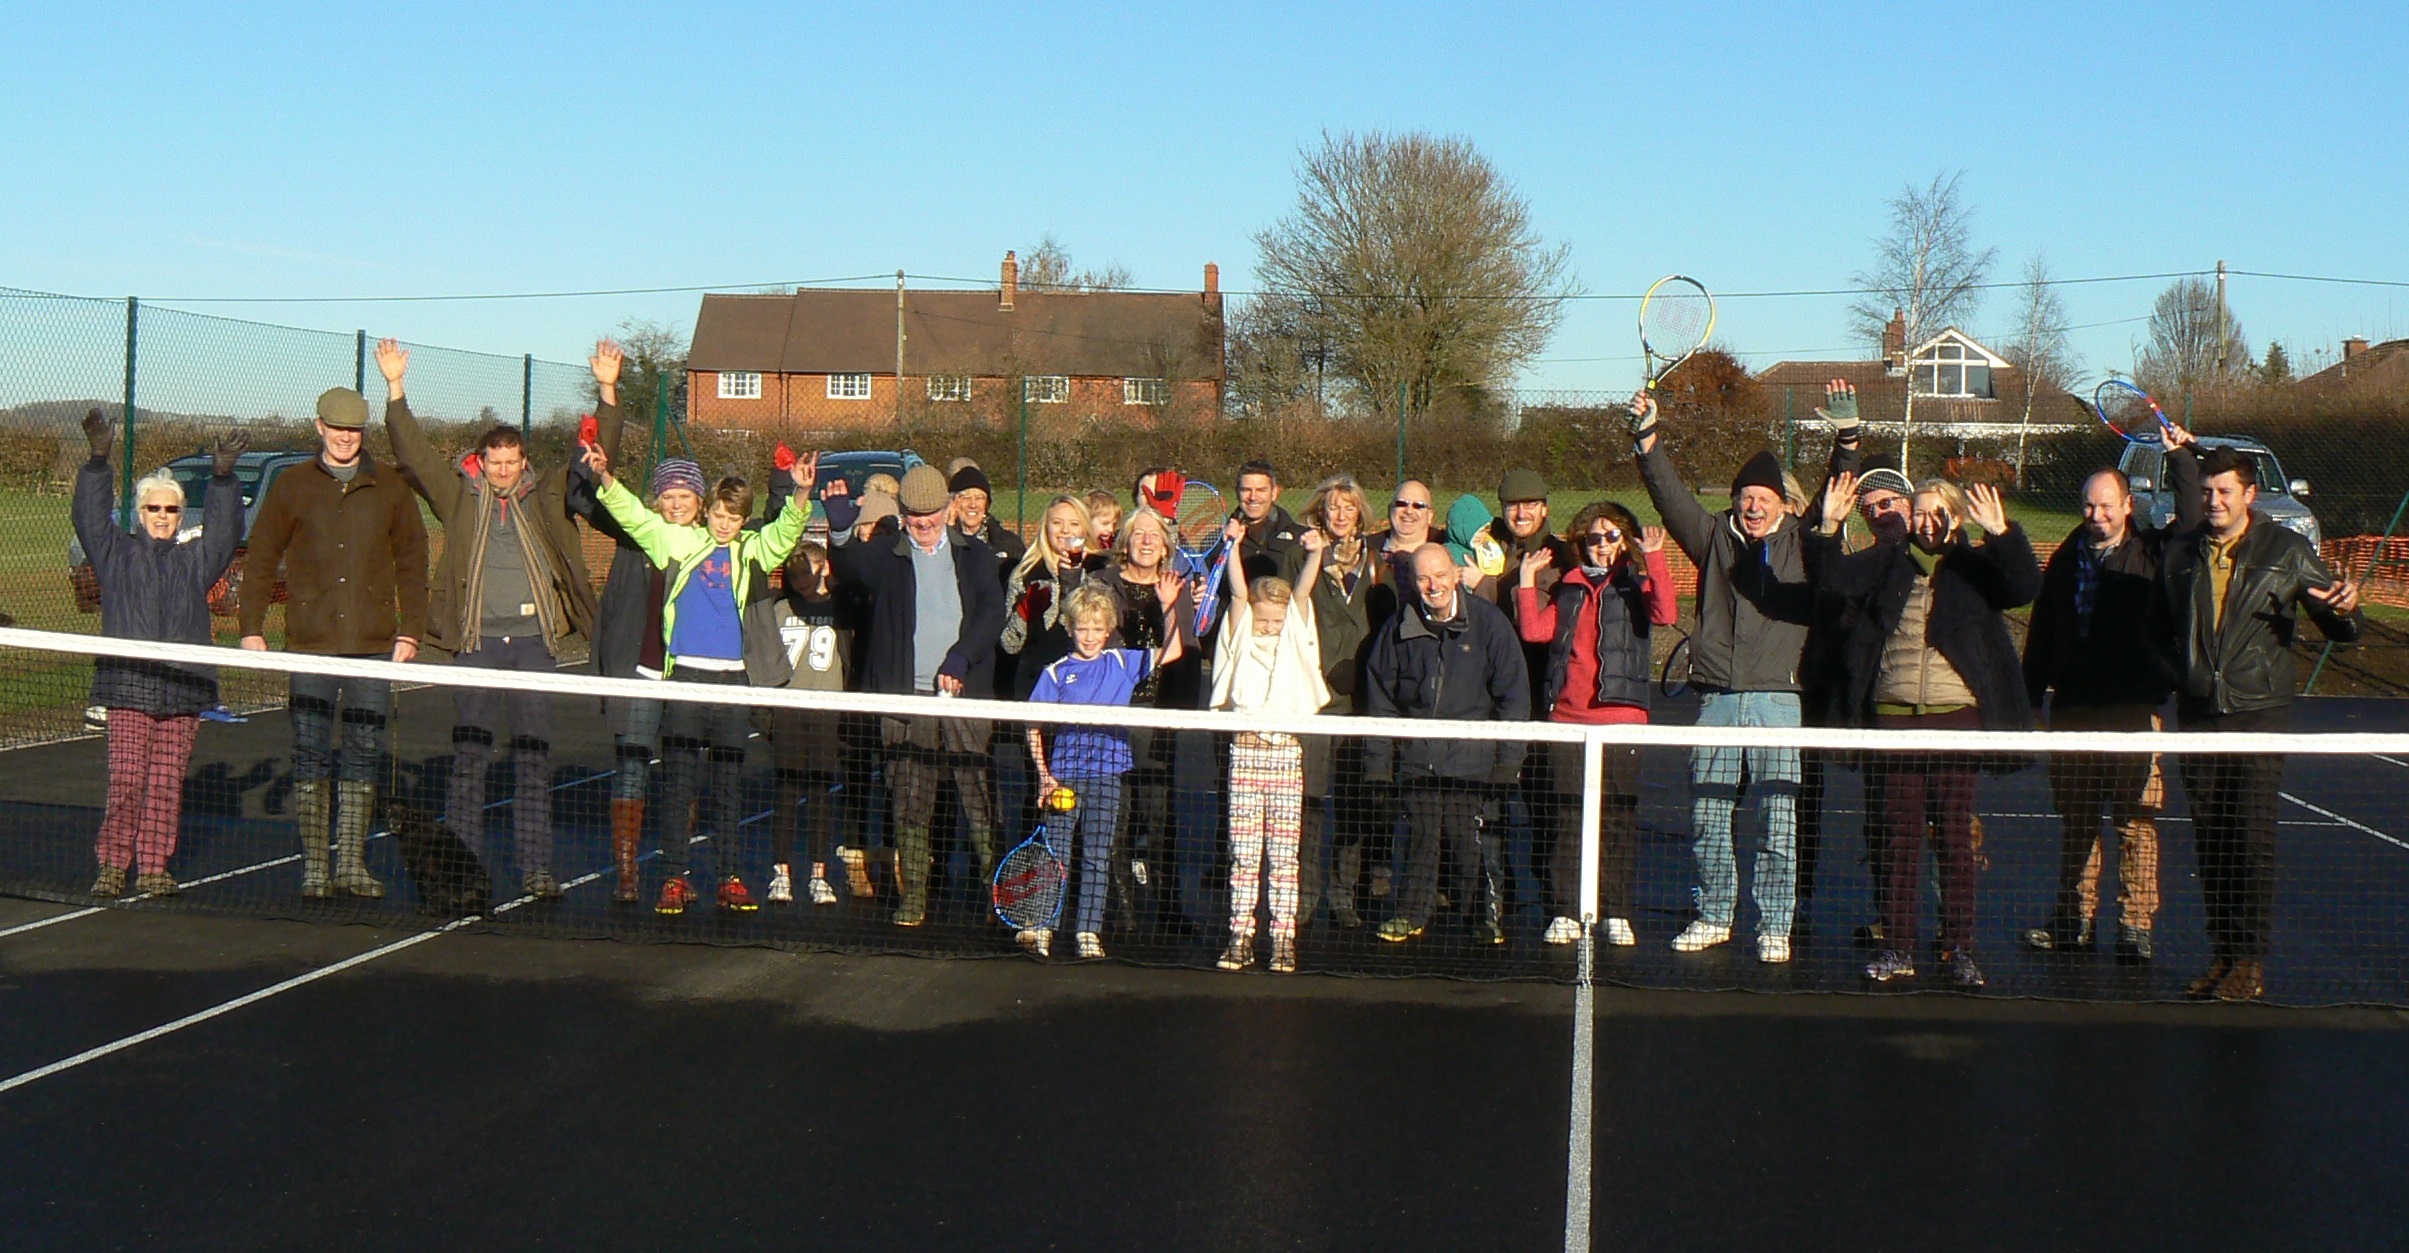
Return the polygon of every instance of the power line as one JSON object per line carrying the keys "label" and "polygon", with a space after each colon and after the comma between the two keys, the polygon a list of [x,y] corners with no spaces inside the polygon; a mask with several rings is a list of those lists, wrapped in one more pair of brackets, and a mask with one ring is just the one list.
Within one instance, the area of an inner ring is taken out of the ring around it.
{"label": "power line", "polygon": [[732,293],[757,289],[798,288],[868,281],[888,277],[879,273],[831,278],[718,285],[702,285],[570,291],[383,296],[273,297],[152,297],[162,303],[287,304],[387,303],[450,302],[572,298],[651,294]]}
{"label": "power line", "polygon": [[[1864,287],[1842,288],[1732,291],[1714,293],[1715,300],[1887,295],[1892,289]],[[1304,292],[1228,289],[1220,293],[1228,296],[1336,300],[1406,299],[1416,294],[1407,292],[1373,293]],[[1622,293],[1571,293],[1550,298],[1508,293],[1447,293],[1444,298],[1474,300],[1519,300],[1546,299],[1637,302],[1645,297],[1645,292]],[[2213,269],[2169,272],[2048,279],[2046,285],[2063,286],[2150,281],[2211,275]],[[955,284],[977,290],[995,285],[989,280],[956,276],[910,274],[905,277],[914,281]],[[1194,289],[1131,286],[1109,290],[1142,294],[1197,294]],[[1967,290],[2020,289],[2031,285],[2026,279],[1973,284]],[[2229,275],[2246,272],[2229,270]]]}
{"label": "power line", "polygon": [[2409,281],[2386,280],[2290,274],[2228,269],[2228,275],[2295,281],[2400,288],[2409,288]]}

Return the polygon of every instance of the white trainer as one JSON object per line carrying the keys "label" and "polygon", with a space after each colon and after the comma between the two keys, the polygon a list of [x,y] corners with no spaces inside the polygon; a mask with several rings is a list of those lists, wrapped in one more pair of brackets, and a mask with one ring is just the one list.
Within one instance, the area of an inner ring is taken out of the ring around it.
{"label": "white trainer", "polygon": [[816,906],[826,906],[835,904],[838,899],[837,893],[824,877],[815,876],[808,883],[808,895],[811,903]]}
{"label": "white trainer", "polygon": [[1580,938],[1581,931],[1579,923],[1572,918],[1560,916],[1551,921],[1544,934],[1544,942],[1553,945],[1570,945]]}
{"label": "white trainer", "polygon": [[1039,957],[1049,957],[1052,932],[1048,929],[1026,929],[1016,933],[1015,940],[1024,949]]}
{"label": "white trainer", "polygon": [[1632,924],[1627,918],[1610,917],[1604,920],[1604,929],[1607,943],[1613,946],[1628,947],[1636,945],[1636,934]]}
{"label": "white trainer", "polygon": [[1789,962],[1792,954],[1790,938],[1785,935],[1759,935],[1757,946],[1760,963],[1777,964]]}
{"label": "white trainer", "polygon": [[1678,952],[1698,952],[1727,942],[1731,937],[1730,926],[1716,926],[1699,920],[1691,922],[1671,943],[1672,950]]}
{"label": "white trainer", "polygon": [[785,904],[794,901],[789,866],[783,864],[773,865],[773,874],[766,892],[766,899],[771,903]]}
{"label": "white trainer", "polygon": [[1101,959],[1106,956],[1099,934],[1094,932],[1078,932],[1075,937],[1078,957],[1083,960]]}

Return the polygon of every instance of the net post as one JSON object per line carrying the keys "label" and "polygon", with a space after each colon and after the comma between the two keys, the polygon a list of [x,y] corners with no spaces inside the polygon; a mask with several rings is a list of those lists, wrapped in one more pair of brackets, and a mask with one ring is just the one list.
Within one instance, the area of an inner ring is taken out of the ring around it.
{"label": "net post", "polygon": [[1599,888],[1604,743],[1593,730],[1582,740],[1583,768],[1581,840],[1580,933],[1577,940],[1564,1245],[1566,1253],[1586,1253],[1590,1246],[1594,1119],[1594,950]]}

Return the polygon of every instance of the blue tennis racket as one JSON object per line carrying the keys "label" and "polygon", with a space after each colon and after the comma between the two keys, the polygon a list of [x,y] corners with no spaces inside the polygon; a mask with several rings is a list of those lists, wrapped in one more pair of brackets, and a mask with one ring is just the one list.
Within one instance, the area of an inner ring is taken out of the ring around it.
{"label": "blue tennis racket", "polygon": [[991,885],[991,901],[999,919],[1019,932],[1051,930],[1057,921],[1066,895],[1068,869],[1047,843],[1048,827],[1040,822],[1031,836],[1009,851],[997,865]]}
{"label": "blue tennis racket", "polygon": [[2159,403],[2145,391],[2131,381],[2112,377],[2095,388],[2092,406],[2095,416],[2126,441],[2137,443],[2160,443],[2169,424]]}
{"label": "blue tennis racket", "polygon": [[1210,631],[1218,605],[1230,549],[1224,533],[1232,514],[1223,496],[1209,484],[1194,479],[1184,480],[1173,524],[1177,552],[1173,568],[1190,580],[1203,575],[1203,586],[1194,594],[1197,616],[1195,630],[1200,637]]}

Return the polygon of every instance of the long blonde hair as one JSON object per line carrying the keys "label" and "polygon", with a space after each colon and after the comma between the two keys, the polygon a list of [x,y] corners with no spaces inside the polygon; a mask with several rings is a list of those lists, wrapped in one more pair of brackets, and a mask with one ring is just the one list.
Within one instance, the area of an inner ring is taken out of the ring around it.
{"label": "long blonde hair", "polygon": [[1027,552],[1015,568],[1015,573],[1025,579],[1032,571],[1041,568],[1051,571],[1062,565],[1067,555],[1053,548],[1048,522],[1056,508],[1069,507],[1079,519],[1082,534],[1090,541],[1094,539],[1093,521],[1086,504],[1079,497],[1067,494],[1053,496],[1041,514],[1039,526],[1028,544]]}

